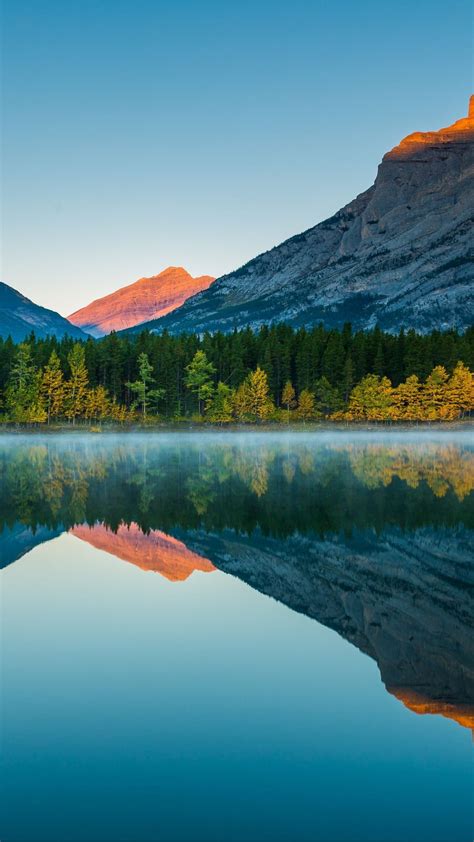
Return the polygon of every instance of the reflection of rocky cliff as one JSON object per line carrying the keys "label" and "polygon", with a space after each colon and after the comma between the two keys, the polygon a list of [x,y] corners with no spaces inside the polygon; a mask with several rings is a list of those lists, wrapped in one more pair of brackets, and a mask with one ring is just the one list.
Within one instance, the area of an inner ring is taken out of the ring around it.
{"label": "reflection of rocky cliff", "polygon": [[120,559],[136,565],[145,571],[150,570],[159,573],[171,581],[182,581],[188,578],[194,571],[211,572],[215,569],[213,564],[190,550],[180,541],[157,530],[153,530],[147,534],[143,533],[137,524],[133,523],[128,526],[123,524],[114,532],[102,524],[97,524],[91,527],[86,524],[73,527],[70,533],[98,549],[108,552]]}
{"label": "reflection of rocky cliff", "polygon": [[200,532],[187,533],[186,541],[194,550],[209,557],[217,567],[245,581],[253,587],[328,626],[376,660],[386,688],[414,711],[442,713],[467,726],[474,727],[474,653],[472,589],[474,582],[474,568],[472,564],[472,532],[459,527],[454,530],[421,529],[408,534],[398,529],[388,529],[380,537],[371,531],[356,534],[352,539],[337,537],[321,539],[297,535],[283,542],[260,535],[248,539],[229,530],[219,535]]}

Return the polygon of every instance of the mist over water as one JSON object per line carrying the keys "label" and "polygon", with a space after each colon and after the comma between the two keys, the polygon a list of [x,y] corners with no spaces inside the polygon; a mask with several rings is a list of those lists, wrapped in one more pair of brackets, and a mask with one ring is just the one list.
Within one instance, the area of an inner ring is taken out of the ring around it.
{"label": "mist over water", "polygon": [[205,432],[164,434],[0,436],[0,561],[3,568],[3,678],[5,810],[3,840],[365,840],[466,840],[472,837],[471,763],[474,720],[474,665],[473,626],[474,436],[470,433]]}

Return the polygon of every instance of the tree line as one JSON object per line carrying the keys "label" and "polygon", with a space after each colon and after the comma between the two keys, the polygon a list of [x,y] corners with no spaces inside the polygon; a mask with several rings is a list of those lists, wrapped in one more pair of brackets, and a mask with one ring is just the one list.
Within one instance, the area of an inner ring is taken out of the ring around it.
{"label": "tree line", "polygon": [[270,420],[283,422],[322,419],[353,421],[421,421],[452,420],[473,412],[474,327],[461,334],[453,330],[422,335],[410,331],[392,335],[379,330],[354,333],[348,324],[340,331],[317,326],[312,329],[295,329],[282,323],[253,332],[249,329],[228,334],[178,335],[142,333],[137,336],[111,334],[101,340],[39,339],[33,335],[16,346],[11,339],[0,340],[0,417],[3,422],[22,424],[80,423],[85,422],[152,423],[158,419],[189,418],[217,423]]}

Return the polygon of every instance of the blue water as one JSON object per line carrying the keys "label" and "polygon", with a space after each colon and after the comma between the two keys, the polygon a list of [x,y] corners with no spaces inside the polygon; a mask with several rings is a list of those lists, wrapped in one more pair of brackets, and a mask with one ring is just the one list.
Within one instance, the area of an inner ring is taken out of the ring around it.
{"label": "blue water", "polygon": [[[288,607],[280,583],[294,581],[287,565],[298,565],[290,536],[278,538],[278,558],[257,527],[242,538],[257,571],[263,546],[270,569],[285,567],[275,598],[248,583],[231,571],[195,572],[183,581],[174,581],[96,548],[65,530],[12,561],[10,525],[7,566],[3,572],[3,718],[4,806],[1,839],[5,842],[16,840],[164,840],[335,840],[435,840],[467,842],[472,838],[472,743],[470,730],[446,716],[413,713],[383,686],[377,662],[342,635],[303,611]],[[451,525],[406,528],[405,536],[434,534],[438,553],[449,553],[450,539],[460,565],[459,533],[468,528],[465,502],[451,496]],[[233,528],[191,530],[179,523],[173,532],[195,549],[206,541],[212,562],[234,565],[238,552],[221,562],[216,542]],[[362,542],[362,537],[328,534],[323,539],[337,549]],[[274,442],[269,485],[276,485],[281,442]],[[388,541],[366,524],[363,540]],[[3,453],[4,474],[15,455],[8,442]],[[256,512],[269,487],[259,496],[247,486]],[[30,520],[31,499],[26,513],[17,505],[18,523]],[[299,444],[285,439],[285,452],[298,453]],[[234,488],[235,505],[243,506],[244,491]],[[110,457],[117,445],[100,443]],[[181,457],[186,465],[189,447],[184,441]],[[64,506],[56,516],[63,521],[68,516]],[[51,441],[47,459],[58,454]],[[322,539],[309,530],[314,547]],[[82,456],[97,461],[95,449]],[[344,604],[358,596],[343,594]],[[215,454],[208,450],[207,469]],[[158,469],[151,459],[150,476]],[[395,523],[396,535],[405,533]]]}

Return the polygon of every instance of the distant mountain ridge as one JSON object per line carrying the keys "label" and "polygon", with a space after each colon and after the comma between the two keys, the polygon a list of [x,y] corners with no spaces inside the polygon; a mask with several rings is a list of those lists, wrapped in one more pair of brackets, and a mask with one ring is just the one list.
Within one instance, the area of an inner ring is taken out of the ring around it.
{"label": "distant mountain ridge", "polygon": [[217,279],[209,289],[194,296],[176,311],[145,326],[153,331],[222,331],[283,321],[297,326],[310,325],[322,321],[328,326],[338,327],[350,320],[357,329],[369,329],[378,324],[389,331],[412,327],[422,332],[453,327],[463,329],[472,322],[474,275],[473,257],[474,187],[474,97],[470,98],[469,115],[438,131],[411,134],[383,157],[374,185],[328,219],[258,256],[236,271]]}
{"label": "distant mountain ridge", "polygon": [[191,296],[209,287],[215,279],[208,275],[193,277],[182,267],[169,267],[157,275],[141,279],[110,294],[94,301],[69,316],[70,321],[94,337],[100,337],[113,331],[120,331],[165,315],[180,306]]}
{"label": "distant mountain ridge", "polygon": [[56,312],[40,306],[34,303],[12,287],[0,281],[0,336],[5,339],[9,336],[16,342],[21,342],[33,331],[38,338],[44,338],[48,336],[54,336],[59,339],[66,335],[70,336],[75,339],[86,339],[84,332]]}

